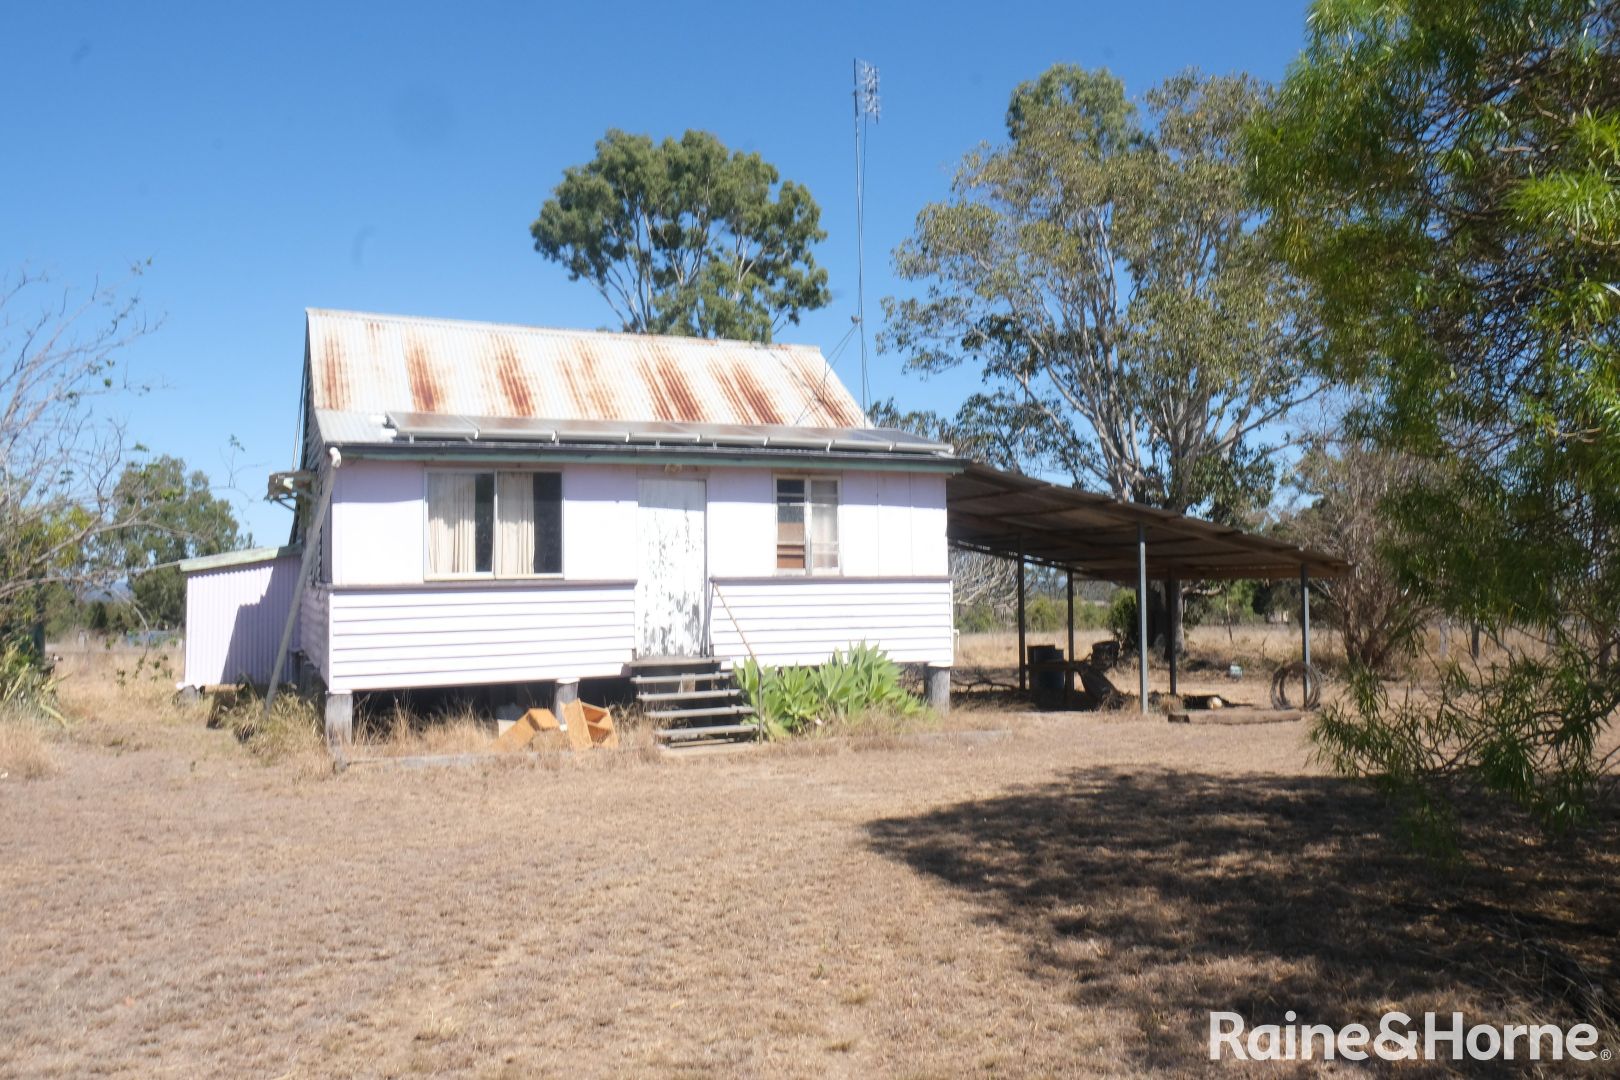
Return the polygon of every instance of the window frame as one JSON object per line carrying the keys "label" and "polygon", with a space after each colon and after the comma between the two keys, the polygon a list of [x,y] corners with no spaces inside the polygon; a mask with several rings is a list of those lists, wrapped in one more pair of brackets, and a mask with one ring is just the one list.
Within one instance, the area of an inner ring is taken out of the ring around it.
{"label": "window frame", "polygon": [[[506,468],[439,467],[423,469],[422,493],[422,532],[423,582],[444,581],[537,581],[562,579],[565,575],[563,570],[520,574],[499,574],[494,568],[500,565],[499,551],[500,537],[500,489],[499,476],[504,473],[529,475],[547,473],[558,476],[559,564],[565,567],[564,539],[566,535],[567,499],[563,487],[563,469],[535,467]],[[431,570],[429,537],[431,528],[430,481],[432,475],[490,475],[492,479],[491,515],[493,534],[491,538],[491,570],[462,573],[436,573]]]}
{"label": "window frame", "polygon": [[[804,482],[804,568],[775,567],[774,572],[777,576],[796,577],[837,577],[843,575],[842,476],[838,474],[829,475],[810,472],[772,473],[773,550],[780,545],[779,482],[784,480]],[[834,500],[832,510],[837,537],[836,564],[831,568],[816,569],[814,565],[812,516],[815,504],[811,498],[812,482],[831,483],[834,487]]]}

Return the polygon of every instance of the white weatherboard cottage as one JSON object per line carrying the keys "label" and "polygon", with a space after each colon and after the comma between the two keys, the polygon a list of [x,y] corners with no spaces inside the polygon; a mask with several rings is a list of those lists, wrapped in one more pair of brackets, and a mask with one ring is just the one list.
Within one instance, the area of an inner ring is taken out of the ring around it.
{"label": "white weatherboard cottage", "polygon": [[[932,665],[936,686],[952,659],[952,609],[946,538],[946,477],[961,470],[949,448],[898,432],[874,430],[818,350],[806,347],[572,331],[314,310],[307,312],[302,468],[272,479],[281,492],[301,491],[297,541],[318,537],[306,552],[276,548],[189,563],[187,685],[269,679],[273,642],[288,623],[291,647],[326,687],[341,728],[354,691],[519,683],[624,675],[634,664],[674,657],[812,664],[863,641],[880,647],[896,662]],[[299,616],[287,619],[294,590]]]}

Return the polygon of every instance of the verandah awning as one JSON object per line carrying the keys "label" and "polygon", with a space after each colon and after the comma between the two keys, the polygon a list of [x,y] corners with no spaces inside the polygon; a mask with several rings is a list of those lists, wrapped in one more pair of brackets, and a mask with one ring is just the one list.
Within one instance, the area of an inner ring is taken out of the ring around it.
{"label": "verandah awning", "polygon": [[1154,579],[1275,579],[1300,577],[1330,578],[1345,575],[1351,564],[1338,557],[1271,538],[1134,503],[1130,503],[970,462],[962,472],[947,479],[947,531],[953,546],[1072,571],[1080,578],[1121,582],[1135,582],[1139,573],[1139,540],[1145,540],[1147,575]]}

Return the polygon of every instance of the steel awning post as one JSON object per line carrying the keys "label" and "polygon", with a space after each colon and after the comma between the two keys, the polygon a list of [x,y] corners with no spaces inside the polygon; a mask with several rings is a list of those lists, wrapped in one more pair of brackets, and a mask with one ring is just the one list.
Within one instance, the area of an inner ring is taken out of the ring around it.
{"label": "steel awning post", "polygon": [[1018,548],[1017,611],[1019,691],[1024,693],[1028,688],[1028,679],[1026,645],[1026,564],[1024,540],[1020,534]]}
{"label": "steel awning post", "polygon": [[1306,672],[1306,682],[1310,680],[1311,656],[1310,608],[1309,569],[1302,564],[1300,571],[1302,657]]}
{"label": "steel awning post", "polygon": [[1181,585],[1179,579],[1171,578],[1164,582],[1164,595],[1166,606],[1166,656],[1169,680],[1169,693],[1173,698],[1179,695],[1179,675],[1178,664],[1179,640],[1181,636]]}
{"label": "steel awning post", "polygon": [[1075,659],[1075,609],[1074,576],[1072,569],[1065,573],[1066,585],[1067,615],[1067,644],[1065,676],[1065,707],[1072,707],[1075,675],[1074,663]]}
{"label": "steel awning post", "polygon": [[1138,611],[1139,649],[1139,689],[1140,711],[1145,714],[1149,711],[1148,668],[1149,639],[1147,603],[1147,546],[1145,525],[1138,521],[1137,530],[1138,564],[1138,579],[1136,595]]}

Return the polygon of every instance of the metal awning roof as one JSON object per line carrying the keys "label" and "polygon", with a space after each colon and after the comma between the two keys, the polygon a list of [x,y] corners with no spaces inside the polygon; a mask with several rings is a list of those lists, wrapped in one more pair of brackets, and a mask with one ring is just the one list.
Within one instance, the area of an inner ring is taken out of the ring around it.
{"label": "metal awning roof", "polygon": [[200,572],[256,565],[299,555],[302,550],[302,545],[294,544],[280,547],[257,547],[180,560],[175,564],[182,574],[191,574]]}
{"label": "metal awning roof", "polygon": [[1303,568],[1311,577],[1327,578],[1345,575],[1350,564],[1336,556],[1205,521],[972,463],[946,481],[948,539],[956,546],[1010,558],[1024,557],[1036,563],[1069,570],[1090,580],[1133,581],[1137,577],[1139,526],[1146,535],[1148,576],[1154,579],[1265,579],[1297,577]]}

